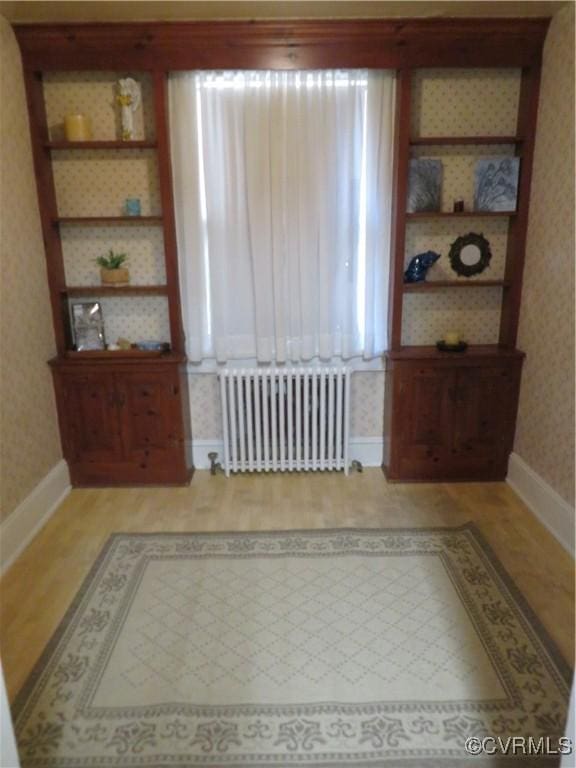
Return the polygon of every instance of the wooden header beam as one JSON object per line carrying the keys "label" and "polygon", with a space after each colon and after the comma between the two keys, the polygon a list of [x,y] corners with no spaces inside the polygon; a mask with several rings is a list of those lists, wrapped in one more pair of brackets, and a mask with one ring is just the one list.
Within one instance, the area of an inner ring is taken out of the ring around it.
{"label": "wooden header beam", "polygon": [[474,19],[334,20],[255,21],[47,24],[15,25],[15,31],[23,55],[24,65],[28,70],[126,69],[166,71],[173,70],[249,68],[282,70],[340,68],[471,67],[526,67],[539,63],[549,19]]}

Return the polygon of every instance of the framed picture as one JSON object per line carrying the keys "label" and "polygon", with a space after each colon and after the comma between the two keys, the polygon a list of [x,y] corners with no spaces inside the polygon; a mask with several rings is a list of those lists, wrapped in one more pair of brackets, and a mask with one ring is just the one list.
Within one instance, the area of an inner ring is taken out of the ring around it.
{"label": "framed picture", "polygon": [[87,302],[77,302],[71,303],[70,308],[73,339],[74,344],[77,351],[102,350],[106,349],[102,311],[100,302],[96,301],[91,301]]}
{"label": "framed picture", "polygon": [[441,192],[443,171],[442,160],[420,158],[410,160],[409,171],[409,187],[407,205],[407,212],[439,211],[441,207]]}
{"label": "framed picture", "polygon": [[477,160],[475,172],[474,207],[476,211],[512,212],[516,211],[518,187],[520,158],[515,157],[501,157],[481,158]]}

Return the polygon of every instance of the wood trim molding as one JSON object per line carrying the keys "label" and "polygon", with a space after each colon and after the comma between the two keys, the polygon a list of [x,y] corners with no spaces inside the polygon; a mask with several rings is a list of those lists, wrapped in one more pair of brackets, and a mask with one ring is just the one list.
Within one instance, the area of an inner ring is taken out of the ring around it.
{"label": "wood trim molding", "polygon": [[405,214],[408,185],[410,150],[410,121],[412,82],[412,69],[401,69],[398,74],[396,85],[396,107],[395,111],[393,185],[394,192],[392,201],[390,267],[388,322],[388,333],[389,349],[394,350],[401,348],[403,299],[403,282],[406,228]]}
{"label": "wood trim molding", "polygon": [[171,160],[168,115],[168,73],[157,71],[154,74],[154,102],[158,160],[159,188],[163,215],[162,218],[166,275],[169,299],[168,305],[172,348],[176,353],[184,354],[185,342],[184,329],[182,319],[179,286],[177,239],[174,207]]}
{"label": "wood trim molding", "polygon": [[517,129],[517,134],[523,138],[522,146],[516,146],[516,155],[521,157],[517,207],[517,215],[509,220],[505,273],[504,278],[510,286],[504,293],[502,305],[499,339],[499,344],[514,348],[517,340],[521,304],[526,241],[528,228],[532,172],[536,135],[541,72],[541,65],[523,68],[520,90]]}
{"label": "wood trim molding", "polygon": [[237,21],[125,23],[35,24],[14,26],[26,68],[39,70],[58,69],[123,69],[164,70],[239,68],[293,69],[334,68],[477,67],[524,67],[539,62],[549,20],[545,18],[467,19],[447,19]]}

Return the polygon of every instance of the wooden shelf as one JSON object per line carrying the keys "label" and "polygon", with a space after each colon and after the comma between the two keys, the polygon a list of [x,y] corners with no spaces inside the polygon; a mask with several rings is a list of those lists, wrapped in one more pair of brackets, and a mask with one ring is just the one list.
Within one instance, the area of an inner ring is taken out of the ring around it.
{"label": "wooden shelf", "polygon": [[128,359],[154,359],[163,357],[168,358],[171,353],[162,351],[156,351],[133,349],[126,350],[89,350],[83,351],[67,350],[65,354],[65,358],[74,359],[96,360],[103,359],[107,360]]}
{"label": "wooden shelf", "polygon": [[48,141],[43,144],[45,148],[53,150],[112,150],[157,149],[157,142],[153,140],[126,141],[112,140],[68,141]]}
{"label": "wooden shelf", "polygon": [[438,218],[497,218],[512,217],[516,215],[516,212],[486,211],[466,211],[462,212],[440,211],[432,212],[425,211],[423,212],[407,212],[405,215],[407,220],[416,220]]}
{"label": "wooden shelf", "polygon": [[469,136],[465,137],[459,136],[438,136],[434,137],[419,137],[410,139],[410,146],[447,145],[488,145],[521,144],[524,140],[517,136]]}
{"label": "wooden shelf", "polygon": [[70,296],[91,296],[138,295],[167,295],[168,291],[167,285],[126,285],[120,286],[99,285],[95,286],[69,286],[61,290],[62,294]]}
{"label": "wooden shelf", "polygon": [[463,352],[443,352],[438,350],[435,345],[417,346],[403,346],[399,349],[395,350],[390,350],[385,353],[385,357],[392,360],[400,360],[445,359],[455,360],[463,358],[497,358],[524,357],[524,353],[519,350],[498,345],[497,343],[490,345],[471,345]]}
{"label": "wooden shelf", "polygon": [[185,357],[172,351],[166,352],[148,351],[135,349],[123,350],[101,350],[79,351],[68,349],[58,356],[51,359],[49,363],[52,367],[67,366],[76,364],[81,365],[88,363],[96,365],[106,365],[111,363],[128,364],[136,365],[143,362],[148,364],[181,363],[185,362]]}
{"label": "wooden shelf", "polygon": [[500,280],[431,280],[429,281],[410,283],[403,283],[403,292],[412,292],[416,293],[439,289],[464,288],[508,287],[511,281]]}
{"label": "wooden shelf", "polygon": [[106,216],[84,217],[56,217],[52,219],[54,224],[77,225],[160,225],[164,221],[162,216],[157,215],[155,216]]}

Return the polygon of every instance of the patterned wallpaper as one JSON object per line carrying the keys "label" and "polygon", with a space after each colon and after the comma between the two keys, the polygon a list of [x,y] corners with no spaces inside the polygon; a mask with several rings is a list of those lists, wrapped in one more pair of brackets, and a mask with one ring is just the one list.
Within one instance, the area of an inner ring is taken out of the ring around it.
{"label": "patterned wallpaper", "polygon": [[493,135],[515,135],[519,91],[520,71],[513,69],[422,69],[414,76],[411,124],[413,136],[460,135],[464,136]]}
{"label": "patterned wallpaper", "polygon": [[574,4],[569,5],[553,18],[545,46],[533,180],[520,328],[519,345],[527,354],[522,381],[515,451],[570,504],[574,505],[574,262],[575,255],[574,102]]}
{"label": "patterned wallpaper", "polygon": [[0,16],[0,51],[1,63],[0,102],[2,106],[0,121],[0,149],[1,205],[0,210],[1,244],[0,270],[1,284],[0,318],[2,345],[2,364],[0,372],[1,467],[0,474],[0,514],[2,519],[8,516],[57,462],[61,457],[61,452],[51,377],[46,362],[55,352],[49,303],[44,254],[31,152],[26,104],[19,51],[12,31],[8,23]]}
{"label": "patterned wallpaper", "polygon": [[129,197],[139,197],[142,215],[158,215],[161,211],[156,156],[155,150],[79,150],[53,152],[53,170],[59,214],[63,216],[123,216],[125,199]]}
{"label": "patterned wallpaper", "polygon": [[449,289],[441,289],[424,294],[408,293],[404,297],[402,343],[410,345],[433,344],[444,337],[446,331],[458,331],[461,337],[476,344],[489,344],[497,342],[500,316],[501,289],[492,287],[483,287],[472,290],[460,291]]}

